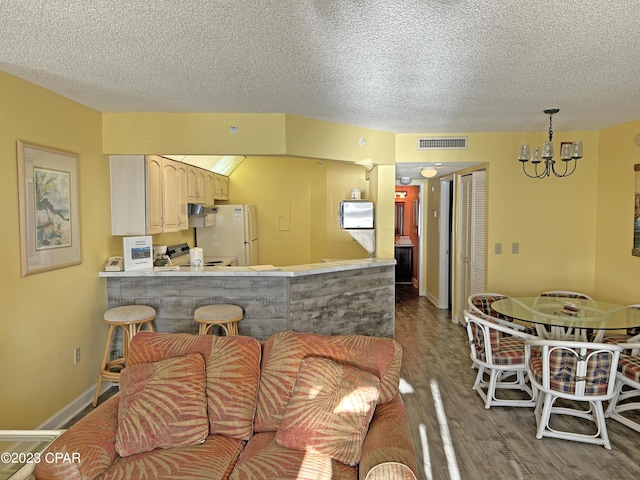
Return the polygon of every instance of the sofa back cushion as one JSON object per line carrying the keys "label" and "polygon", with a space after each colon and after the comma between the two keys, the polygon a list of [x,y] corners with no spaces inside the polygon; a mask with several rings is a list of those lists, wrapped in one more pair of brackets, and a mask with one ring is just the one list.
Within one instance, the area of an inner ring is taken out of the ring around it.
{"label": "sofa back cushion", "polygon": [[341,364],[351,365],[374,374],[380,379],[380,388],[379,403],[384,403],[394,398],[398,390],[402,351],[400,344],[392,339],[356,335],[330,336],[299,333],[287,331],[275,334],[268,339],[263,346],[263,354],[257,410],[254,428],[256,432],[277,431],[295,383],[301,361],[306,357],[320,357],[327,358]]}
{"label": "sofa back cushion", "polygon": [[132,340],[128,355],[127,366],[145,363],[151,363],[170,358],[180,357],[194,353],[200,353],[205,360],[206,382],[207,412],[209,420],[209,433],[214,434],[222,434],[241,440],[248,440],[253,434],[253,424],[260,373],[261,346],[255,339],[243,336],[227,336],[223,337],[208,335],[176,334],[151,332],[139,332]]}

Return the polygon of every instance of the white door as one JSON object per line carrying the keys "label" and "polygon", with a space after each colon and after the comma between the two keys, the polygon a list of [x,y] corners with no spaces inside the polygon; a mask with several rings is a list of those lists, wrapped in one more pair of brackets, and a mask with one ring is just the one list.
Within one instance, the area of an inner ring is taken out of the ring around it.
{"label": "white door", "polygon": [[457,289],[456,310],[453,316],[454,320],[462,323],[462,312],[467,306],[467,299],[471,294],[484,292],[486,288],[486,171],[482,170],[463,175],[460,179],[458,193],[458,238]]}

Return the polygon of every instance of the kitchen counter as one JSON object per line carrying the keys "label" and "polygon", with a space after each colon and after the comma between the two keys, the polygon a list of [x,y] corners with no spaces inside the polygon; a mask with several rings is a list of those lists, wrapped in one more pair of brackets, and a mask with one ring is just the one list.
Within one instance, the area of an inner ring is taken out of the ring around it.
{"label": "kitchen counter", "polygon": [[240,335],[247,335],[263,341],[274,333],[287,330],[331,335],[346,334],[358,334],[393,338],[395,333],[395,259],[364,258],[351,260],[334,260],[319,263],[278,267],[264,266],[242,267],[182,267],[178,270],[154,271],[99,272],[107,280],[108,308],[122,305],[145,304],[156,309],[157,315],[154,324],[156,331],[194,333],[198,330],[193,314],[196,308],[207,304],[228,303],[240,306],[245,315],[238,325]]}
{"label": "kitchen counter", "polygon": [[[276,267],[269,265],[265,265],[238,267],[225,266],[205,267],[192,267],[188,265],[180,265],[180,270],[143,270],[112,272],[99,272],[99,277],[143,277],[186,276],[280,276],[289,277],[320,274],[330,272],[336,272],[383,266],[395,266],[395,260],[389,260],[370,258],[363,259],[341,260],[311,264],[306,264],[282,267]],[[229,259],[221,259],[229,263]]]}

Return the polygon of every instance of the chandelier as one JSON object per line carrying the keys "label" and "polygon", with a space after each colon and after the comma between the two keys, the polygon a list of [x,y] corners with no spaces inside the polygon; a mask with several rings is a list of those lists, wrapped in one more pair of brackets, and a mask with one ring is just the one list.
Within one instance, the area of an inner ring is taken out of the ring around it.
{"label": "chandelier", "polygon": [[[567,177],[574,173],[577,167],[577,161],[583,156],[582,141],[566,142],[562,142],[561,147],[560,158],[564,164],[564,172],[560,167],[558,172],[555,167],[556,162],[553,160],[554,152],[552,140],[553,135],[552,124],[552,116],[560,111],[556,107],[554,109],[545,109],[543,112],[549,116],[549,140],[543,144],[542,149],[537,146],[534,148],[533,159],[531,159],[531,150],[529,144],[523,144],[520,148],[520,154],[518,159],[522,164],[524,173],[531,178],[544,178],[553,175],[557,177]],[[532,174],[527,171],[527,163],[530,161],[534,165]],[[544,162],[544,166],[539,172],[539,165]],[[570,167],[570,162],[573,162]]]}

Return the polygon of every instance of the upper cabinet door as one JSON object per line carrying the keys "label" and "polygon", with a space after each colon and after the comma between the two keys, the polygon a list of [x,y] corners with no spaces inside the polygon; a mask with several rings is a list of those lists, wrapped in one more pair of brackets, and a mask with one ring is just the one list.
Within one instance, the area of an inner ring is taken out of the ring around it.
{"label": "upper cabinet door", "polygon": [[155,156],[148,156],[146,160],[146,165],[147,213],[147,234],[150,235],[163,232],[163,187],[162,158]]}
{"label": "upper cabinet door", "polygon": [[188,193],[187,197],[188,199],[188,203],[196,203],[197,199],[197,168],[193,166],[187,166],[188,182]]}
{"label": "upper cabinet door", "polygon": [[178,202],[179,224],[178,226],[180,230],[184,230],[188,228],[188,185],[189,167],[185,164],[181,163],[177,163],[178,175]]}
{"label": "upper cabinet door", "polygon": [[216,175],[212,172],[208,171],[205,171],[205,205],[209,207],[213,207],[215,202],[215,179]]}
{"label": "upper cabinet door", "polygon": [[162,232],[174,232],[179,230],[180,218],[180,199],[179,192],[178,163],[167,159],[162,159],[162,195],[163,217]]}

